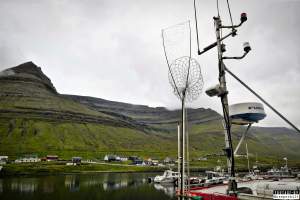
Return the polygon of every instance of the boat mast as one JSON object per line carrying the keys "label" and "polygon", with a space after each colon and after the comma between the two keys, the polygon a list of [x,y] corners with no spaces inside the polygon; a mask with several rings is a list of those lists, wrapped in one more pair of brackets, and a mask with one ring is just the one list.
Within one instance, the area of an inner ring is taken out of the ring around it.
{"label": "boat mast", "polygon": [[234,193],[237,189],[237,184],[235,180],[234,156],[233,151],[231,135],[231,121],[229,117],[228,94],[225,75],[225,66],[223,62],[223,53],[225,50],[224,46],[221,42],[221,31],[222,23],[220,17],[221,16],[219,16],[212,18],[214,19],[216,38],[217,42],[218,58],[219,79],[219,83],[220,87],[224,92],[220,95],[223,113],[224,121],[225,136],[227,143],[226,141],[225,151],[227,156],[228,170],[229,174],[230,172],[230,178],[228,186],[228,193]]}
{"label": "boat mast", "polygon": [[[181,164],[181,156],[180,151],[181,153],[180,149],[181,145],[180,144],[180,126],[179,121],[177,125],[178,141],[178,161],[177,159],[178,163],[178,173],[180,176]],[[179,186],[181,185],[180,182],[180,177],[178,177],[177,181],[178,189],[180,190],[181,187]]]}
{"label": "boat mast", "polygon": [[184,196],[185,189],[185,185],[184,181],[185,175],[184,176],[185,172],[185,90],[183,90],[182,93],[182,109],[181,118],[182,122],[181,129],[181,153],[181,161],[180,166],[181,164],[180,173],[180,177],[181,175],[180,182],[180,195],[183,196]]}
{"label": "boat mast", "polygon": [[185,114],[186,126],[186,133],[185,131],[186,135],[186,161],[187,177],[187,191],[191,190],[190,189],[190,182],[189,180],[190,176],[190,172],[189,157],[189,136],[188,123],[187,110],[185,110]]}
{"label": "boat mast", "polygon": [[[232,18],[229,4],[228,0],[227,1],[228,9],[231,21],[231,26],[226,26],[222,25],[219,9],[219,1],[217,0],[217,9],[218,13],[217,17],[213,17],[215,27],[216,41],[203,49],[201,52],[198,47],[198,56],[206,52],[215,47],[217,47],[218,55],[218,68],[219,74],[218,76],[219,84],[216,86],[205,91],[210,97],[216,96],[220,97],[222,106],[223,116],[223,122],[225,138],[225,148],[224,150],[227,158],[228,170],[230,174],[230,179],[228,185],[227,193],[236,196],[237,192],[237,184],[235,180],[235,174],[234,155],[231,134],[231,122],[229,114],[228,97],[228,92],[226,82],[225,73],[227,69],[223,61],[225,59],[241,59],[245,57],[251,49],[248,42],[244,43],[244,55],[237,57],[223,57],[223,54],[226,50],[223,41],[230,36],[235,37],[237,32],[236,28],[240,27],[247,19],[246,13],[241,13],[240,23],[234,26]],[[222,37],[222,29],[231,29],[231,32]],[[195,20],[197,24],[197,17],[195,13]],[[195,3],[194,8],[196,11]]]}
{"label": "boat mast", "polygon": [[246,154],[247,158],[248,170],[250,174],[250,165],[249,160],[248,147],[246,142]]}

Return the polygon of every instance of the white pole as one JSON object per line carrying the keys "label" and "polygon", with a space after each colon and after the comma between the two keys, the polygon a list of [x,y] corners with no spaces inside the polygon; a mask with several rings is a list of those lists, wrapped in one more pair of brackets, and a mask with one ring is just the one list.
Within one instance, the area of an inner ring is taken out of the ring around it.
{"label": "white pole", "polygon": [[181,158],[180,167],[180,199],[182,199],[184,195],[184,188],[185,190],[184,181],[184,171],[185,171],[184,167],[185,163],[184,160],[184,156],[185,150],[184,152],[185,146],[184,147],[185,141],[185,122],[184,124],[185,118],[185,98],[185,94],[183,91],[182,96],[183,96],[182,101],[181,119],[181,123],[182,123],[181,127],[180,136],[181,143],[180,144],[180,160]]}
{"label": "white pole", "polygon": [[188,123],[187,111],[185,111],[186,123],[186,157],[187,173],[187,189],[189,192],[190,188],[190,180],[189,182],[190,175],[189,156],[189,138]]}
{"label": "white pole", "polygon": [[183,196],[185,192],[185,163],[186,165],[185,158],[185,134],[186,136],[185,129],[185,102],[183,102],[183,120],[182,124],[183,128],[182,127],[183,133],[182,142],[183,142],[182,146],[183,152],[182,154],[183,156],[182,160],[183,164],[182,162],[183,167],[182,167],[183,169],[182,172],[183,170],[182,175],[183,177],[182,178],[183,184],[182,182],[183,190]]}
{"label": "white pole", "polygon": [[[180,176],[180,165],[181,161],[180,154],[180,125],[178,122],[177,126],[178,136],[178,173]],[[179,192],[180,190],[180,177],[178,177],[178,181],[177,181]]]}
{"label": "white pole", "polygon": [[288,168],[287,161],[288,160],[286,156],[285,162],[286,160],[286,168]]}
{"label": "white pole", "polygon": [[245,132],[242,133],[242,136],[234,152],[234,155],[237,155],[237,153],[241,145],[244,140],[246,135],[252,124],[249,124]]}
{"label": "white pole", "polygon": [[246,152],[247,156],[248,168],[249,174],[250,172],[250,167],[249,158],[248,151],[247,142],[246,144]]}

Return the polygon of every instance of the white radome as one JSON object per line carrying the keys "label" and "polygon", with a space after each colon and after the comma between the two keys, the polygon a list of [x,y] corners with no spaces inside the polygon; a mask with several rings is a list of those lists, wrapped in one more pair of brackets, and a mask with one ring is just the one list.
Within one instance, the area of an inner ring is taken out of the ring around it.
{"label": "white radome", "polygon": [[229,106],[229,113],[232,120],[232,123],[243,124],[256,123],[266,117],[266,113],[265,113],[263,104],[255,102],[246,102],[244,103],[239,103]]}

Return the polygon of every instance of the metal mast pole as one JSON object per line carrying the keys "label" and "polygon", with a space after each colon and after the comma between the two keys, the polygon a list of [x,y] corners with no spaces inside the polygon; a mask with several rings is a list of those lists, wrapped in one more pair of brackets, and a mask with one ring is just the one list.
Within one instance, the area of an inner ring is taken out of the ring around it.
{"label": "metal mast pole", "polygon": [[234,151],[234,155],[237,155],[237,153],[240,147],[244,140],[246,135],[250,128],[252,124],[249,124],[245,132],[243,132],[242,136],[239,142]]}
{"label": "metal mast pole", "polygon": [[286,162],[286,168],[288,168],[287,159],[288,161],[287,156],[285,160]]}
{"label": "metal mast pole", "polygon": [[[181,153],[180,148],[180,126],[179,121],[177,126],[178,136],[178,174],[182,174],[180,173],[181,167],[180,169],[181,163],[181,158],[180,151]],[[178,183],[178,187],[180,190],[180,179],[178,176],[177,185]]]}
{"label": "metal mast pole", "polygon": [[186,161],[187,181],[187,191],[190,191],[190,180],[189,182],[190,175],[189,154],[189,137],[188,122],[187,112],[185,109],[185,116],[186,124],[185,122],[186,131],[185,129],[186,141],[186,155],[185,159]]}
{"label": "metal mast pole", "polygon": [[218,16],[219,17],[214,17],[215,29],[217,42],[218,56],[219,79],[220,88],[221,87],[225,92],[220,96],[222,105],[225,127],[223,127],[227,130],[225,131],[226,135],[225,136],[228,142],[226,142],[226,147],[225,149],[227,157],[228,166],[228,170],[230,174],[230,179],[228,184],[228,188],[227,192],[230,194],[235,194],[237,189],[237,185],[235,179],[234,159],[232,143],[231,134],[231,122],[229,117],[228,100],[227,93],[228,95],[227,86],[226,88],[225,70],[225,66],[223,62],[223,56],[221,40],[221,26],[222,26],[220,17]]}
{"label": "metal mast pole", "polygon": [[184,171],[185,173],[185,91],[183,91],[182,94],[182,118],[181,135],[181,154],[181,164],[180,162],[181,168],[180,172],[181,178],[181,183],[180,194],[183,198],[185,190],[185,188]]}
{"label": "metal mast pole", "polygon": [[247,142],[246,145],[246,150],[247,158],[247,162],[249,174],[251,173],[250,168],[249,156]]}

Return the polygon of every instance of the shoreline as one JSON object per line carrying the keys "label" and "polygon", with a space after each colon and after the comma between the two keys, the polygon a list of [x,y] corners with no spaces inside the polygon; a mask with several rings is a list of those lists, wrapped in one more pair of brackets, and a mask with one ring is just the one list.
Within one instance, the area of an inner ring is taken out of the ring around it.
{"label": "shoreline", "polygon": [[138,173],[140,172],[145,173],[149,173],[162,172],[168,168],[164,167],[142,166],[117,165],[112,164],[83,164],[75,166],[68,166],[62,163],[24,163],[18,164],[12,163],[14,164],[9,164],[3,165],[3,169],[0,172],[0,177],[15,176],[39,175],[49,175],[72,174],[80,174],[103,173]]}
{"label": "shoreline", "polygon": [[[100,163],[88,164],[84,163],[84,164],[68,166],[64,163],[54,162],[48,163],[50,162],[44,163],[41,162],[37,163],[12,163],[3,165],[3,169],[0,172],[0,177],[15,176],[40,175],[49,175],[72,174],[81,174],[104,173],[161,173],[170,168],[166,166],[162,167],[156,166],[141,166],[131,165],[123,164],[125,165],[110,163]],[[210,168],[194,167],[190,168],[191,172],[204,172]],[[177,171],[177,168],[173,167],[172,170]]]}
{"label": "shoreline", "polygon": [[[42,175],[55,175],[78,174],[118,173],[161,173],[168,169],[173,169],[171,170],[177,171],[177,166],[172,167],[164,166],[141,166],[124,164],[114,163],[105,163],[101,162],[97,163],[82,163],[79,165],[67,165],[63,162],[39,162],[35,163],[11,163],[3,165],[3,168],[0,172],[0,177],[19,176]],[[189,168],[191,173],[202,173],[206,171],[210,171],[214,169],[210,167],[203,167],[193,166]],[[241,167],[237,169],[236,173],[243,173],[248,172],[248,169]],[[269,168],[261,168],[262,172]]]}

